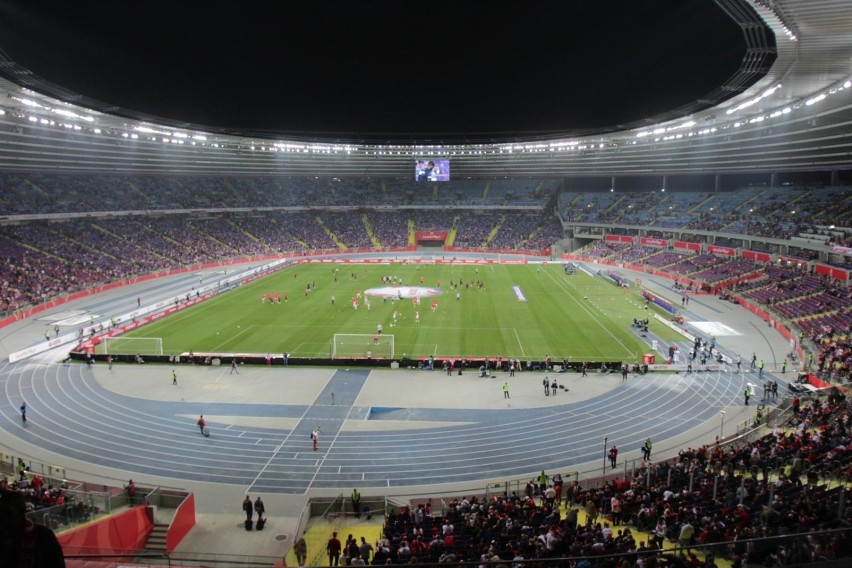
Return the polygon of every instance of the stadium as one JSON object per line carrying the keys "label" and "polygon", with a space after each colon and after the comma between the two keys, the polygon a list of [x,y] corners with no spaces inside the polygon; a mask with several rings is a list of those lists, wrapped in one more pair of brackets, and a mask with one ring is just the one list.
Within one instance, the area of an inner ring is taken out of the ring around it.
{"label": "stadium", "polygon": [[[69,566],[144,565],[237,566],[327,565],[331,534],[365,536],[371,563],[474,563],[485,565],[846,565],[849,557],[849,413],[852,240],[852,68],[852,14],[841,0],[719,0],[705,3],[738,34],[744,46],[738,65],[708,92],[644,116],[618,115],[572,126],[451,129],[436,119],[437,128],[296,127],[287,130],[213,125],[200,118],[164,117],[86,94],[101,79],[92,72],[76,90],[42,77],[11,54],[0,52],[0,213],[2,344],[2,506],[24,495],[29,519],[53,529]],[[236,508],[245,497],[264,499],[266,514]],[[5,540],[3,553],[12,567],[21,552]],[[307,542],[307,561],[295,555],[300,538]]]}

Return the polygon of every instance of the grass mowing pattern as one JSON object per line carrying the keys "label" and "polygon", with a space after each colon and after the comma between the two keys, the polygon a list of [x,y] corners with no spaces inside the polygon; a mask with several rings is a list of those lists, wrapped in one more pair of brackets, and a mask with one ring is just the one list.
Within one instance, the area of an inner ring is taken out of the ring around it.
{"label": "grass mowing pattern", "polygon": [[[395,357],[513,357],[523,360],[542,360],[549,355],[555,360],[640,362],[641,354],[649,351],[649,346],[630,331],[633,318],[651,318],[651,330],[667,341],[683,338],[653,320],[653,306],[647,310],[636,286],[624,291],[603,277],[592,277],[580,271],[567,276],[559,265],[519,265],[305,264],[284,270],[221,295],[195,307],[135,330],[127,336],[162,337],[164,354],[194,352],[279,354],[288,351],[291,357],[330,358],[333,334],[375,334],[378,324],[395,337]],[[394,301],[372,298],[370,311],[362,303],[357,311],[351,307],[355,291],[384,286],[382,276],[396,276],[407,286],[439,287],[443,291],[436,312],[431,309],[432,298],[423,298],[419,307],[408,299]],[[261,303],[261,295],[278,292],[289,299],[278,304]],[[450,290],[450,282],[473,284]],[[305,287],[314,282],[314,289],[306,294]],[[415,323],[415,310],[420,312],[420,323]],[[483,290],[474,286],[479,280],[485,284]],[[393,311],[398,313],[397,325],[393,325]]]}

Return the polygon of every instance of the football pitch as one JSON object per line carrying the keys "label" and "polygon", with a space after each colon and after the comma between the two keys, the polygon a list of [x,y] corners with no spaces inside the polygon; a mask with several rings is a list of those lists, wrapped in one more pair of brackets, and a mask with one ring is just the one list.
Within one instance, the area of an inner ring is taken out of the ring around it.
{"label": "football pitch", "polygon": [[[543,265],[371,264],[327,263],[292,266],[222,294],[196,306],[135,330],[124,337],[162,337],[163,354],[195,353],[274,354],[289,353],[291,358],[367,357],[388,357],[392,340],[394,358],[477,358],[512,357],[524,361],[551,358],[555,361],[621,361],[637,364],[650,346],[631,331],[632,318],[649,318],[651,330],[661,339],[675,341],[683,338],[653,319],[654,305],[646,309],[638,288],[621,289],[603,276],[592,276],[580,270],[568,276],[558,264]],[[383,327],[380,341],[374,340],[379,326]],[[119,339],[110,350],[121,352]]]}

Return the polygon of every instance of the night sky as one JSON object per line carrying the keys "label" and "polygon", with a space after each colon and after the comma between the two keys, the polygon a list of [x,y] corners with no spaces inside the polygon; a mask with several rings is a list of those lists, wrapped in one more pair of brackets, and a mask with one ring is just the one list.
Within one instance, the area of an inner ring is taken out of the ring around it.
{"label": "night sky", "polygon": [[431,137],[435,135],[546,133],[613,126],[656,115],[688,103],[714,90],[737,70],[746,50],[741,30],[711,0],[477,1],[363,1],[185,2],[180,0],[133,2],[31,2],[1,0],[0,5],[0,48],[13,60],[51,82],[106,103],[159,117],[221,128],[297,134]]}

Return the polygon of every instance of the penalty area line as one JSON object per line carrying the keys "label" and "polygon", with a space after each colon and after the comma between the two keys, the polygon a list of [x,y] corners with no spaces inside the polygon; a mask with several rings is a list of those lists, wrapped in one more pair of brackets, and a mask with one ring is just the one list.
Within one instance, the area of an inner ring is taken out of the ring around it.
{"label": "penalty area line", "polygon": [[516,328],[513,328],[513,331],[520,348],[522,357],[526,357],[526,355],[520,338]]}

